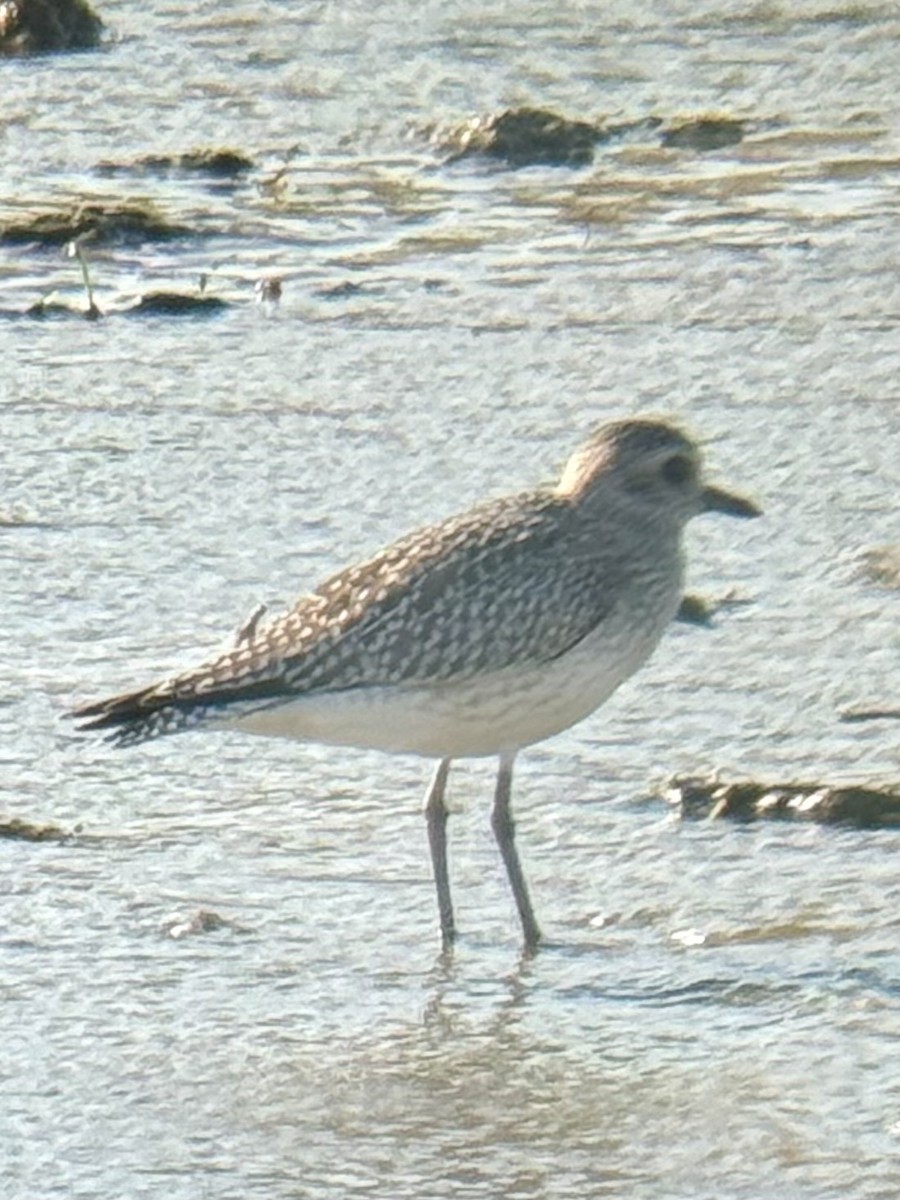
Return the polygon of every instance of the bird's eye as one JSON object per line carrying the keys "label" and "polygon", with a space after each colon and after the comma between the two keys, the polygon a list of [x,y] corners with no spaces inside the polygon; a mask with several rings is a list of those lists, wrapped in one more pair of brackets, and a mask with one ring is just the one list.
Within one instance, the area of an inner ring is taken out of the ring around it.
{"label": "bird's eye", "polygon": [[696,469],[693,460],[684,454],[677,454],[670,457],[663,463],[661,473],[665,481],[674,486],[680,486],[689,482],[695,477]]}

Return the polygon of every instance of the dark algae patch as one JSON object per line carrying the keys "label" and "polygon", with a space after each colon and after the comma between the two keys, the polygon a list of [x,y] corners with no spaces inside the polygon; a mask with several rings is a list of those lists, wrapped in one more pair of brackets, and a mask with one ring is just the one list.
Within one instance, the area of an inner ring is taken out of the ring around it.
{"label": "dark algae patch", "polygon": [[596,143],[608,136],[601,126],[583,120],[572,120],[549,110],[525,107],[506,110],[500,114],[473,118],[448,131],[439,138],[439,145],[450,154],[449,162],[471,156],[480,156],[499,160],[513,167],[541,164],[559,166],[583,166],[592,162]]}
{"label": "dark algae patch", "polygon": [[733,118],[708,116],[674,122],[661,131],[661,145],[671,148],[687,149],[699,152],[713,151],[737,144],[742,141],[747,131],[747,122]]}
{"label": "dark algae patch", "polygon": [[37,824],[19,818],[0,815],[0,839],[34,842],[65,842],[71,839],[71,834],[52,824]]}
{"label": "dark algae patch", "polygon": [[750,600],[739,596],[733,592],[729,592],[719,598],[711,599],[692,593],[684,594],[675,618],[680,623],[702,627],[711,627],[718,612],[723,609],[742,606],[751,603]]}
{"label": "dark algae patch", "polygon": [[900,545],[885,545],[871,548],[863,553],[861,565],[862,573],[867,580],[880,586],[895,589],[900,589]]}
{"label": "dark algae patch", "polygon": [[251,170],[254,166],[253,161],[238,151],[223,148],[195,150],[181,154],[142,156],[130,162],[100,162],[96,169],[99,174],[107,176],[123,173],[160,176],[181,175],[189,176],[194,175],[220,180],[231,180]]}
{"label": "dark algae patch", "polygon": [[846,723],[889,720],[900,720],[900,708],[893,708],[874,705],[867,706],[854,706],[846,709],[840,713],[840,720]]}
{"label": "dark algae patch", "polygon": [[688,818],[730,818],[742,821],[765,819],[799,820],[826,823],[841,823],[863,828],[900,826],[900,788],[804,783],[771,784],[755,781],[724,783],[718,780],[698,777],[675,777],[665,787],[663,797],[678,809],[681,816]]}
{"label": "dark algae patch", "polygon": [[36,206],[33,212],[13,217],[0,215],[0,243],[37,243],[49,246],[60,246],[76,239],[90,237],[95,244],[120,243],[136,244],[191,235],[195,231],[169,221],[151,203],[140,201],[125,201],[95,202],[71,202],[68,206],[44,207]]}
{"label": "dark algae patch", "polygon": [[224,299],[199,293],[195,294],[161,291],[143,294],[135,305],[126,310],[129,315],[144,316],[208,316],[223,312],[229,305]]}
{"label": "dark algae patch", "polygon": [[431,142],[448,156],[445,161],[451,163],[470,156],[491,159],[513,168],[535,165],[580,167],[592,164],[596,145],[624,139],[656,143],[664,147],[703,153],[739,144],[758,124],[718,113],[669,120],[657,115],[617,123],[570,118],[550,110],[534,107],[509,108],[498,114],[477,116],[444,130],[430,130]]}
{"label": "dark algae patch", "polygon": [[101,20],[84,0],[1,0],[0,5],[0,56],[10,57],[92,49],[99,45],[103,27]]}

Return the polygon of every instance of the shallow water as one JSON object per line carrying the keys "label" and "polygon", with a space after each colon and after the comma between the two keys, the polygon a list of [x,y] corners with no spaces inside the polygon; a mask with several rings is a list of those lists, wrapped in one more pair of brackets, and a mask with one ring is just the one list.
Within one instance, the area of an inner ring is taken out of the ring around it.
{"label": "shallow water", "polygon": [[[898,592],[866,578],[864,552],[897,541],[900,107],[895,80],[900,26],[891,5],[530,5],[489,5],[104,5],[112,40],[101,54],[3,65],[1,211],[49,196],[146,196],[208,237],[90,253],[98,304],[109,312],[143,289],[192,286],[200,271],[234,307],[215,321],[24,319],[11,316],[52,290],[80,305],[78,270],[60,252],[0,245],[2,468],[0,547],[2,812],[81,831],[66,844],[0,842],[0,1195],[12,1197],[489,1197],[894,1198],[900,1186],[900,966],[896,832],[675,821],[650,791],[672,771],[897,783],[897,723],[840,724],[841,708],[896,701]],[[549,946],[527,962],[487,822],[492,764],[459,764],[452,776],[451,867],[462,936],[452,962],[440,962],[420,800],[429,767],[417,761],[210,734],[120,752],[74,738],[61,718],[71,703],[167,672],[226,639],[261,600],[276,606],[407,527],[550,476],[598,419],[647,410],[672,414],[704,438],[713,474],[763,503],[764,522],[697,521],[689,531],[690,589],[714,597],[732,590],[752,603],[722,612],[711,631],[675,626],[649,665],[585,725],[521,756],[515,791],[521,851]],[[721,110],[755,126],[743,144],[705,156],[633,141],[599,148],[593,168],[504,171],[463,162],[445,170],[416,128],[516,103],[626,120]],[[95,172],[97,162],[231,145],[259,164],[237,187]],[[254,281],[270,273],[285,279],[281,308],[268,316],[252,303]],[[191,933],[192,913],[215,911],[226,927]]]}

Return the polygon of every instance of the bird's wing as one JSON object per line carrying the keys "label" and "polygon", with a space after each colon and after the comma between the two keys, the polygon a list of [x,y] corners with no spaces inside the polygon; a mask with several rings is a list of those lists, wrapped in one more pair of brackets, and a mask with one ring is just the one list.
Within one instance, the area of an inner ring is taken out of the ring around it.
{"label": "bird's wing", "polygon": [[573,554],[564,535],[565,502],[544,493],[495,501],[400,539],[367,561],[338,573],[284,614],[255,633],[250,640],[197,667],[151,687],[80,708],[74,716],[88,720],[87,728],[124,727],[116,740],[131,741],[188,727],[225,709],[247,712],[309,693],[379,685],[401,686],[494,672],[515,664],[538,663],[557,657],[591,631],[615,605],[617,591],[610,583],[621,571],[598,571],[598,556]]}

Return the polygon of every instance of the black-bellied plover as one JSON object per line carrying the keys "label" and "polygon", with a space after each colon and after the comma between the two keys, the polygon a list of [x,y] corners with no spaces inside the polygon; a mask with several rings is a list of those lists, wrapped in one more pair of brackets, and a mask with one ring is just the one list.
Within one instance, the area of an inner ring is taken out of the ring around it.
{"label": "black-bellied plover", "polygon": [[760,511],[751,502],[702,481],[699,450],[685,435],[662,420],[626,419],[604,425],[571,456],[557,485],[483,503],[462,514],[404,536],[369,559],[332,577],[282,615],[260,625],[257,611],[232,646],[200,665],[155,684],[77,709],[86,729],[110,729],[112,741],[125,745],[202,726],[427,756],[439,760],[424,803],[444,945],[453,941],[455,929],[447,865],[445,787],[451,759],[495,755],[500,763],[491,818],[529,948],[541,939],[515,846],[511,801],[512,764],[519,749],[559,733],[591,714],[649,657],[678,608],[682,593],[682,532],[689,519],[707,510],[748,518]]}

